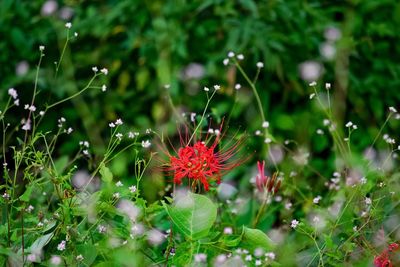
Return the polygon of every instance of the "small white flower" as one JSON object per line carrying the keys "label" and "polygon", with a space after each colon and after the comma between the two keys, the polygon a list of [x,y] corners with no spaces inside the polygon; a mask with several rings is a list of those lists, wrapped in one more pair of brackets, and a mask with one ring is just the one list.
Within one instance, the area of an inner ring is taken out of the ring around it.
{"label": "small white flower", "polygon": [[273,141],[269,138],[265,138],[264,143],[267,143],[268,144],[272,142]]}
{"label": "small white flower", "polygon": [[243,54],[239,54],[238,56],[237,54],[237,59],[239,60],[243,60],[244,59],[244,55]]}
{"label": "small white flower", "polygon": [[26,110],[29,108],[29,104],[25,104],[24,107],[25,111]]}
{"label": "small white flower", "polygon": [[109,124],[110,129],[111,128],[115,128],[115,124],[112,122],[110,123]]}
{"label": "small white flower", "polygon": [[103,68],[99,71],[105,75],[108,75],[108,69],[107,68]]}
{"label": "small white flower", "polygon": [[6,192],[1,196],[5,199],[8,200],[10,197],[10,195]]}
{"label": "small white flower", "polygon": [[317,94],[313,93],[311,95],[310,93],[309,99],[312,100],[315,96]]}
{"label": "small white flower", "polygon": [[220,88],[220,85],[215,85],[212,87],[216,90],[220,90],[221,86]]}
{"label": "small white flower", "polygon": [[371,198],[367,197],[365,199],[365,204],[367,205],[371,205],[372,203],[372,202]]}
{"label": "small white flower", "polygon": [[362,177],[360,180],[361,185],[362,184],[366,184],[367,182],[367,181],[366,177]]}
{"label": "small white flower", "polygon": [[271,259],[272,260],[273,260],[277,257],[276,256],[274,252],[267,252],[269,253],[265,253],[265,255],[266,257]]}
{"label": "small white flower", "polygon": [[241,89],[241,85],[239,83],[235,84],[235,87],[233,87],[237,90]]}
{"label": "small white flower", "polygon": [[120,193],[118,192],[117,192],[113,194],[113,197],[117,199],[121,198],[120,197]]}
{"label": "small white flower", "polygon": [[103,84],[101,88],[102,92],[105,92],[107,90],[107,86]]}
{"label": "small white flower", "polygon": [[354,124],[352,127],[354,131],[355,130],[358,129],[358,126]]}
{"label": "small white flower", "polygon": [[115,121],[115,125],[122,125],[123,123],[122,119],[118,118],[120,119],[118,119]]}
{"label": "small white flower", "polygon": [[315,204],[319,204],[319,201],[323,198],[319,195],[313,199],[313,203]]}
{"label": "small white flower", "polygon": [[190,116],[190,120],[193,122],[195,122],[196,113],[191,113]]}
{"label": "small white flower", "polygon": [[37,225],[37,227],[43,227],[45,225],[41,222],[40,221]]}
{"label": "small white flower", "polygon": [[77,37],[78,37],[78,33],[76,32],[74,32],[74,36]]}
{"label": "small white flower", "polygon": [[36,111],[36,107],[33,105],[32,104],[29,108],[30,111],[32,112]]}
{"label": "small white flower", "polygon": [[50,260],[50,262],[52,265],[56,265],[56,266],[61,264],[62,262],[62,260],[60,256],[54,255],[53,255]]}
{"label": "small white flower", "polygon": [[149,140],[143,140],[142,143],[141,142],[143,148],[148,148],[152,145],[151,144]]}
{"label": "small white flower", "polygon": [[211,128],[209,128],[208,131],[209,134],[213,134],[214,132],[215,131]]}
{"label": "small white flower", "polygon": [[44,116],[45,112],[44,111],[40,111],[39,114],[40,116]]}
{"label": "small white flower", "polygon": [[291,221],[291,228],[293,228],[293,229],[297,227],[299,223],[299,221],[298,221],[295,219]]}
{"label": "small white flower", "polygon": [[258,258],[255,262],[255,266],[259,266],[262,265],[262,261],[259,259]]}
{"label": "small white flower", "polygon": [[149,128],[145,130],[146,135],[147,134],[151,134],[152,133],[152,129],[150,128]]}
{"label": "small white flower", "polygon": [[286,204],[285,202],[285,208],[286,210],[290,210],[291,209],[293,204],[291,202],[287,202]]}
{"label": "small white flower", "polygon": [[331,84],[329,83],[325,83],[325,87],[327,90],[331,89]]}
{"label": "small white flower", "polygon": [[19,106],[19,99],[16,99],[14,102],[15,105],[18,106]]}
{"label": "small white flower", "polygon": [[268,128],[269,126],[269,122],[268,121],[264,121],[262,124],[262,128]]}
{"label": "small white flower", "polygon": [[324,126],[328,126],[330,124],[330,120],[326,119],[324,119],[323,122]]}
{"label": "small white flower", "polygon": [[131,186],[128,188],[131,193],[135,193],[137,190],[136,186],[132,185],[134,186]]}
{"label": "small white flower", "polygon": [[98,71],[98,69],[95,65],[93,68],[92,66],[92,72],[93,70],[96,74]]}
{"label": "small white flower", "polygon": [[18,98],[18,94],[16,90],[14,88],[10,88],[9,90],[8,88],[8,93],[13,99],[17,99]]}
{"label": "small white flower", "polygon": [[390,108],[389,106],[389,111],[395,113],[397,113],[397,111],[392,105]]}
{"label": "small white flower", "polygon": [[255,133],[256,137],[257,136],[261,135],[261,131],[260,130],[256,130]]}
{"label": "small white flower", "polygon": [[87,156],[89,155],[89,151],[85,149],[85,150],[82,151],[83,154]]}
{"label": "small white flower", "polygon": [[316,81],[311,81],[313,82],[309,83],[309,86],[313,86],[312,87],[317,85]]}
{"label": "small white flower", "polygon": [[220,135],[220,130],[219,129],[215,129],[214,132],[215,135],[218,136]]}
{"label": "small white flower", "polygon": [[61,243],[60,242],[57,246],[57,250],[62,251],[64,251],[66,248],[66,241],[64,240],[62,240]]}
{"label": "small white flower", "polygon": [[257,68],[258,68],[260,69],[264,67],[264,63],[262,62],[257,62],[257,65],[256,63]]}
{"label": "small white flower", "polygon": [[231,51],[229,52],[228,53],[228,57],[231,58],[235,56],[235,53]]}
{"label": "small white flower", "polygon": [[106,233],[107,229],[106,226],[102,225],[99,225],[98,227],[98,231],[101,235],[102,234]]}
{"label": "small white flower", "polygon": [[29,254],[27,257],[27,261],[32,262],[36,262],[37,258],[35,254]]}
{"label": "small white flower", "polygon": [[71,134],[73,132],[73,128],[69,127],[66,131],[67,134]]}
{"label": "small white flower", "polygon": [[209,90],[209,88],[208,87],[204,87],[204,91],[208,92]]}
{"label": "small white flower", "polygon": [[317,129],[316,133],[319,135],[323,135],[324,133],[322,129]]}
{"label": "small white flower", "polygon": [[203,253],[198,253],[200,254],[195,254],[194,256],[195,262],[206,262],[207,258],[207,255]]}
{"label": "small white flower", "polygon": [[354,124],[350,121],[348,122],[347,122],[345,126],[348,128],[352,127],[353,125]]}
{"label": "small white flower", "polygon": [[252,255],[246,255],[245,260],[248,261],[252,261]]}
{"label": "small white flower", "polygon": [[164,88],[168,90],[170,88],[170,84],[166,84],[165,83]]}
{"label": "small white flower", "polygon": [[45,46],[41,45],[40,47],[39,45],[39,49],[42,53],[45,49]]}
{"label": "small white flower", "polygon": [[123,185],[124,184],[120,181],[118,181],[115,185],[118,187],[122,187]]}
{"label": "small white flower", "polygon": [[230,227],[225,227],[224,230],[224,234],[229,235],[231,235],[233,233],[233,229]]}
{"label": "small white flower", "polygon": [[66,28],[70,29],[72,27],[72,23],[71,22],[67,22],[65,25]]}
{"label": "small white flower", "polygon": [[77,256],[76,259],[78,261],[82,261],[84,258],[81,254]]}
{"label": "small white flower", "polygon": [[227,66],[229,63],[229,59],[227,58],[226,57],[223,61],[223,65]]}

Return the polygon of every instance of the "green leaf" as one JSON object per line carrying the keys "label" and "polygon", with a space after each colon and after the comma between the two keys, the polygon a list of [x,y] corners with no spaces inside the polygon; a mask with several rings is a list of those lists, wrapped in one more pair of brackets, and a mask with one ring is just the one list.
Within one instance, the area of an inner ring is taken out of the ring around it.
{"label": "green leaf", "polygon": [[113,175],[109,169],[109,168],[106,167],[104,163],[101,163],[100,168],[101,179],[105,182],[107,183],[111,183],[113,179]]}
{"label": "green leaf", "polygon": [[54,235],[53,231],[52,233],[47,234],[42,236],[35,240],[33,244],[27,249],[27,251],[32,252],[37,252],[42,250],[42,248],[48,244]]}
{"label": "green leaf", "polygon": [[202,195],[190,193],[182,197],[177,197],[174,204],[171,207],[164,203],[164,206],[172,221],[178,230],[188,238],[192,240],[196,240],[206,236],[216,220],[217,214],[217,206],[208,198]]}
{"label": "green leaf", "polygon": [[243,244],[248,246],[251,248],[262,248],[266,250],[272,250],[275,246],[273,242],[265,233],[258,229],[253,229],[245,227],[243,227],[242,238],[242,242]]}
{"label": "green leaf", "polygon": [[20,197],[20,200],[24,202],[29,202],[31,194],[32,194],[33,186],[28,186],[25,191],[24,194],[23,193]]}
{"label": "green leaf", "polygon": [[91,244],[81,244],[83,245],[78,245],[77,248],[78,253],[82,255],[84,258],[83,262],[84,260],[85,265],[89,266],[93,265],[92,264],[95,260],[97,256],[97,252],[95,246]]}

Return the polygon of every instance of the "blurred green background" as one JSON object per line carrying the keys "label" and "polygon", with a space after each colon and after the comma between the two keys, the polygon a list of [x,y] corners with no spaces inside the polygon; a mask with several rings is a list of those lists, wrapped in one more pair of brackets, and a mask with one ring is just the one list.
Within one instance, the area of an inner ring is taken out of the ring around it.
{"label": "blurred green background", "polygon": [[[329,135],[316,135],[316,129],[323,128],[323,112],[308,98],[312,91],[308,84],[316,80],[321,91],[325,93],[324,82],[332,83],[332,101],[338,123],[345,124],[349,119],[360,127],[353,135],[354,150],[362,152],[372,141],[386,118],[389,106],[399,107],[400,63],[400,3],[394,0],[312,1],[255,1],[249,0],[227,1],[218,0],[194,1],[137,1],[133,0],[95,1],[39,1],[1,0],[0,8],[0,106],[4,106],[8,98],[7,91],[11,86],[18,90],[22,105],[29,102],[32,96],[36,65],[39,58],[39,45],[46,46],[44,60],[39,77],[40,95],[36,104],[38,108],[70,95],[84,87],[92,75],[92,66],[107,67],[110,71],[108,76],[97,82],[98,86],[107,84],[107,92],[95,89],[49,113],[42,127],[55,130],[59,116],[65,116],[68,125],[76,130],[65,141],[58,154],[71,154],[76,151],[80,140],[90,140],[92,150],[98,154],[104,151],[105,140],[109,134],[108,123],[118,118],[124,119],[126,130],[151,128],[157,131],[164,131],[172,137],[176,128],[176,119],[169,105],[164,85],[169,83],[172,100],[180,112],[202,113],[206,100],[202,87],[221,83],[222,88],[210,107],[215,118],[231,115],[229,123],[230,130],[240,129],[249,133],[247,150],[260,160],[265,155],[258,155],[263,139],[252,135],[262,124],[252,92],[234,66],[225,66],[221,63],[229,51],[245,54],[241,64],[250,77],[255,76],[257,61],[265,62],[257,86],[272,133],[279,142],[292,138],[307,151],[313,151],[312,165],[329,176],[334,167],[332,155],[332,141]],[[66,38],[65,22],[72,22],[71,36],[77,31],[77,38],[73,37],[64,57],[60,73],[55,80],[54,62],[58,60]],[[114,162],[113,170],[118,177],[129,177],[132,173],[132,154],[127,154]],[[17,125],[23,117],[24,109],[14,108],[7,119]],[[388,132],[399,126],[399,121],[390,121]],[[233,86],[238,82],[243,88],[236,92]],[[8,146],[15,141],[9,139]]]}

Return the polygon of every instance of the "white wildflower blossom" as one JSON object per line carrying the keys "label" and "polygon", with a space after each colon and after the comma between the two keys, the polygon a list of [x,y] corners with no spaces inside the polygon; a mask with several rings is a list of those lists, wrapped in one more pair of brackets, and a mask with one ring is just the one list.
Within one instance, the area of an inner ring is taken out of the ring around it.
{"label": "white wildflower blossom", "polygon": [[236,86],[234,87],[236,90],[240,90],[241,88],[241,84],[238,83],[234,85]]}
{"label": "white wildflower blossom", "polygon": [[206,262],[207,258],[207,255],[203,253],[198,253],[200,254],[195,254],[194,257],[195,262]]}
{"label": "white wildflower blossom", "polygon": [[61,264],[62,262],[62,258],[60,256],[54,255],[50,258],[50,262],[52,265],[56,265],[56,266]]}
{"label": "white wildflower blossom", "polygon": [[135,193],[137,191],[137,187],[133,185],[134,186],[131,186],[128,188],[131,193]]}
{"label": "white wildflower blossom", "polygon": [[112,122],[110,123],[109,124],[110,129],[111,128],[115,128],[115,124]]}
{"label": "white wildflower blossom", "polygon": [[269,122],[268,121],[264,121],[262,124],[262,128],[268,128],[269,126]]}
{"label": "white wildflower blossom", "polygon": [[107,68],[103,68],[99,71],[105,75],[108,75],[108,69]]}
{"label": "white wildflower blossom", "polygon": [[143,140],[142,143],[141,142],[143,148],[149,148],[151,146],[151,142],[148,140]]}
{"label": "white wildflower blossom", "polygon": [[313,199],[313,203],[315,204],[319,204],[319,201],[323,198],[319,195]]}
{"label": "white wildflower blossom", "polygon": [[107,229],[107,227],[103,225],[99,225],[98,228],[97,227],[99,233],[102,234],[106,233]]}
{"label": "white wildflower blossom", "polygon": [[220,88],[220,85],[215,85],[212,87],[216,90],[220,90],[221,86]]}
{"label": "white wildflower blossom", "polygon": [[348,128],[352,127],[353,125],[354,124],[350,121],[348,122],[347,122],[345,126]]}
{"label": "white wildflower blossom", "polygon": [[324,133],[322,129],[317,129],[316,133],[319,135],[323,135]]}
{"label": "white wildflower blossom", "polygon": [[312,100],[315,96],[317,94],[313,93],[311,95],[310,93],[309,99]]}
{"label": "white wildflower blossom", "polygon": [[96,74],[98,71],[98,69],[95,65],[93,68],[92,66],[92,72],[93,70]]}
{"label": "white wildflower blossom", "polygon": [[268,144],[272,142],[273,141],[269,138],[265,138],[264,143],[267,143]]}
{"label": "white wildflower blossom", "polygon": [[45,110],[44,112],[43,110],[39,112],[39,114],[40,116],[44,116],[45,112]]}
{"label": "white wildflower blossom", "polygon": [[291,221],[291,228],[293,228],[293,229],[297,227],[299,223],[299,221],[295,219]]}
{"label": "white wildflower blossom", "polygon": [[224,230],[224,234],[229,235],[233,234],[233,229],[230,227],[225,227]]}
{"label": "white wildflower blossom", "polygon": [[119,199],[120,198],[120,194],[121,193],[117,192],[113,194],[113,198]]}
{"label": "white wildflower blossom", "polygon": [[237,54],[237,59],[239,60],[243,60],[244,59],[244,55],[243,54],[239,54],[238,56]]}
{"label": "white wildflower blossom", "polygon": [[204,87],[204,89],[203,90],[207,92],[210,90],[208,87]]}
{"label": "white wildflower blossom", "polygon": [[66,28],[70,29],[72,27],[72,23],[71,22],[67,22],[65,25]]}
{"label": "white wildflower blossom", "polygon": [[331,89],[331,83],[325,83],[325,87],[327,90]]}
{"label": "white wildflower blossom", "polygon": [[235,55],[235,53],[231,51],[229,53],[228,51],[228,56],[229,58],[233,58]]}
{"label": "white wildflower blossom", "polygon": [[390,108],[389,106],[389,111],[395,113],[397,113],[397,111],[392,105]]}
{"label": "white wildflower blossom", "polygon": [[39,45],[39,49],[42,53],[45,49],[45,46],[41,45],[40,47]]}
{"label": "white wildflower blossom", "polygon": [[227,58],[226,57],[223,61],[223,65],[227,66],[229,63],[229,59]]}
{"label": "white wildflower blossom", "polygon": [[317,82],[315,81],[313,81],[309,83],[309,86],[313,87],[317,85]]}
{"label": "white wildflower blossom", "polygon": [[103,84],[101,88],[102,92],[105,92],[107,90],[107,86]]}
{"label": "white wildflower blossom", "polygon": [[367,197],[365,199],[365,204],[367,205],[371,205],[372,203],[372,202],[371,198]]}
{"label": "white wildflower blossom", "polygon": [[66,248],[66,242],[67,241],[63,240],[57,245],[57,250],[62,251],[64,251]]}
{"label": "white wildflower blossom", "polygon": [[76,259],[78,261],[82,261],[84,258],[81,254],[77,256]]}
{"label": "white wildflower blossom", "polygon": [[115,135],[118,140],[122,140],[123,134],[122,133],[118,133]]}
{"label": "white wildflower blossom", "polygon": [[115,185],[118,187],[122,187],[123,185],[124,184],[120,181],[118,181]]}
{"label": "white wildflower blossom", "polygon": [[8,88],[8,93],[13,99],[17,99],[18,98],[18,94],[16,90],[14,88],[10,88],[9,90]]}

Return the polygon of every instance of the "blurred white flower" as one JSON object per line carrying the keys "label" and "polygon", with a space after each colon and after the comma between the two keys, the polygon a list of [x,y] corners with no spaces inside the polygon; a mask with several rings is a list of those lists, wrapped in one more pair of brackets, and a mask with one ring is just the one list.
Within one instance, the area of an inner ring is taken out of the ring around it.
{"label": "blurred white flower", "polygon": [[308,82],[312,82],[318,80],[321,76],[323,72],[323,67],[319,62],[310,60],[302,63],[299,66],[300,77],[305,81]]}
{"label": "blurred white flower", "polygon": [[335,58],[336,53],[336,49],[334,45],[332,43],[328,42],[325,42],[321,44],[319,48],[321,56],[327,60],[331,60]]}
{"label": "blurred white flower", "polygon": [[165,239],[164,235],[161,231],[154,229],[153,229],[147,232],[147,239],[150,244],[154,246],[157,246],[163,243]]}
{"label": "blurred white flower", "polygon": [[41,15],[44,16],[49,16],[55,13],[58,7],[58,5],[57,1],[51,0],[47,0],[42,6],[41,11]]}
{"label": "blurred white flower", "polygon": [[328,41],[336,41],[340,39],[342,35],[340,30],[338,28],[334,27],[329,27],[325,29],[324,36]]}
{"label": "blurred white flower", "polygon": [[295,219],[291,221],[291,228],[293,228],[293,229],[297,227],[299,223],[299,221]]}
{"label": "blurred white flower", "polygon": [[22,76],[26,74],[29,70],[29,65],[27,61],[22,61],[18,63],[15,70],[17,76]]}

